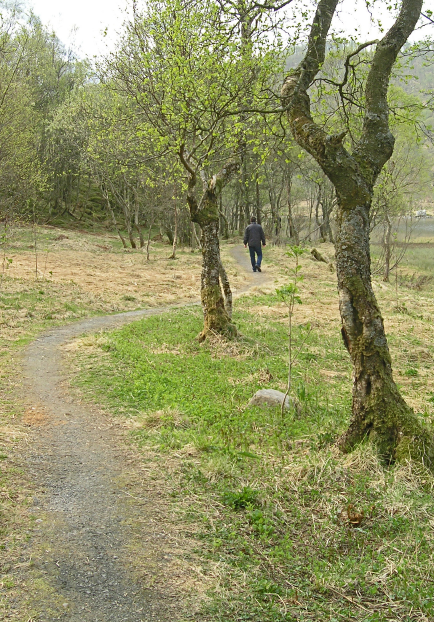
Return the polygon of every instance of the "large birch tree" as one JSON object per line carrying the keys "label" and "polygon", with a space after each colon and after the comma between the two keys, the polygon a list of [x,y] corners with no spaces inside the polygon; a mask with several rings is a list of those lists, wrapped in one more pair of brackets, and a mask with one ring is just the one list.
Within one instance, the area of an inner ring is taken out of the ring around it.
{"label": "large birch tree", "polygon": [[135,100],[148,126],[153,128],[154,136],[159,138],[162,151],[177,157],[184,170],[186,198],[192,222],[200,225],[203,260],[201,282],[201,297],[204,314],[204,327],[199,339],[204,340],[210,331],[230,335],[237,331],[231,321],[231,289],[221,260],[218,234],[220,217],[219,198],[224,187],[239,171],[245,151],[245,137],[243,126],[249,116],[240,112],[253,102],[270,72],[266,72],[267,43],[247,54],[240,30],[234,27],[217,3],[191,2],[184,0],[153,0],[142,12],[135,4],[132,18],[125,26],[125,32],[116,51],[108,61],[104,71],[107,81],[117,89]]}
{"label": "large birch tree", "polygon": [[[320,0],[312,23],[306,54],[296,70],[289,74],[282,87],[282,101],[287,113],[293,136],[300,146],[311,154],[334,185],[337,197],[337,218],[336,259],[342,336],[354,367],[352,418],[348,429],[338,442],[343,451],[348,451],[367,436],[374,440],[383,458],[389,462],[414,457],[432,468],[434,464],[434,443],[431,435],[422,425],[401,395],[393,379],[391,360],[382,317],[371,283],[371,264],[369,234],[370,211],[375,183],[383,167],[392,155],[395,141],[389,126],[388,91],[392,70],[400,52],[417,25],[422,9],[422,0],[402,0],[394,23],[382,39],[359,47],[357,53],[369,45],[374,47],[365,84],[363,107],[363,122],[359,136],[350,146],[346,139],[346,132],[329,134],[314,118],[308,91],[320,72],[325,58],[327,37],[339,0]],[[345,66],[340,88],[343,94],[348,76]]]}

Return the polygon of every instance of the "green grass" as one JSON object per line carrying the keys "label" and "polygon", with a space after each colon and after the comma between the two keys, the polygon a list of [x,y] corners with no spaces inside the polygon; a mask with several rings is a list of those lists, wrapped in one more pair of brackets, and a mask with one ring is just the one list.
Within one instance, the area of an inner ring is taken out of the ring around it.
{"label": "green grass", "polygon": [[[265,418],[262,408],[244,408],[250,397],[260,388],[265,386],[285,388],[286,324],[278,322],[258,321],[255,325],[250,314],[241,308],[235,319],[243,337],[235,342],[214,341],[200,346],[195,338],[200,329],[200,310],[193,310],[173,312],[131,324],[127,328],[111,334],[100,346],[111,355],[106,361],[107,369],[99,366],[87,376],[86,381],[96,388],[101,397],[106,396],[114,405],[131,414],[163,411],[181,413],[182,425],[176,422],[173,415],[161,415],[158,424],[158,433],[152,430],[152,438],[158,438],[161,447],[178,448],[193,441],[203,447],[210,447],[214,451],[247,449],[256,444],[274,449],[280,446],[282,438],[310,435],[315,426],[339,428],[349,405],[349,387],[331,405],[317,389],[318,371],[308,348],[299,358],[308,364],[294,371],[294,390],[301,406],[299,414],[290,413],[282,417],[278,409],[270,411]],[[320,346],[329,350],[330,366],[349,374],[347,357],[339,343],[330,343],[322,338]],[[308,346],[316,350],[320,340],[314,334]],[[256,300],[260,305],[271,301],[271,297],[262,296]],[[113,376],[111,369],[114,361],[121,372]],[[149,435],[146,429],[136,435],[147,439]]]}
{"label": "green grass", "polygon": [[[347,457],[340,455],[332,444],[347,424],[350,407],[350,366],[338,334],[313,332],[294,371],[294,394],[301,405],[282,416],[279,409],[247,408],[248,399],[261,387],[283,388],[286,380],[286,324],[283,318],[275,320],[255,314],[255,305],[278,307],[274,295],[257,295],[239,300],[234,318],[242,337],[228,342],[217,338],[199,346],[196,337],[201,327],[201,310],[190,308],[143,320],[95,339],[93,352],[80,355],[82,370],[76,381],[83,391],[121,416],[136,419],[132,438],[144,450],[176,461],[177,467],[167,480],[168,493],[196,538],[202,570],[214,586],[197,619],[226,622],[234,621],[277,622],[301,620],[358,620],[366,622],[389,620],[434,620],[433,537],[427,522],[434,520],[433,479],[429,473],[411,464],[384,469],[370,445],[363,445]],[[303,334],[303,327],[296,327],[295,338]],[[364,515],[359,522],[352,519],[353,513]]]}

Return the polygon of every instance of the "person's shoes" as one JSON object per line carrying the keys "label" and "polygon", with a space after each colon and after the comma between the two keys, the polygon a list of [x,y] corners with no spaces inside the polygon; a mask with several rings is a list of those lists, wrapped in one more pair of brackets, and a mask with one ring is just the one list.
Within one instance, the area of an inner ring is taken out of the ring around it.
{"label": "person's shoes", "polygon": [[254,268],[253,271],[254,272],[258,271]]}
{"label": "person's shoes", "polygon": [[256,270],[259,272],[261,272],[261,268],[258,264],[256,267]]}

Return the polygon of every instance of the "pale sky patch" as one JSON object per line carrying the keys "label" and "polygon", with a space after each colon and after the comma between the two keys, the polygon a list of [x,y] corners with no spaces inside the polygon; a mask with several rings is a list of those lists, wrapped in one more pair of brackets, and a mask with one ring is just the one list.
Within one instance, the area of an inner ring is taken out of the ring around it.
{"label": "pale sky patch", "polygon": [[[26,0],[28,4],[40,18],[44,25],[53,29],[61,41],[66,45],[73,44],[81,57],[91,57],[105,53],[108,49],[112,49],[118,33],[122,30],[122,25],[127,16],[127,0],[71,0],[60,2],[56,0]],[[343,0],[333,21],[334,30],[342,30],[346,36],[355,35],[356,39],[362,42],[383,36],[376,25],[371,22],[365,4],[364,0]],[[391,15],[385,8],[386,3],[382,0],[378,0],[372,5],[374,14],[383,18],[385,28],[391,25]],[[106,30],[108,35],[103,35]]]}
{"label": "pale sky patch", "polygon": [[[60,40],[67,46],[72,44],[81,57],[103,54],[116,38],[116,32],[120,31],[121,27],[126,15],[126,2],[121,0],[71,0],[60,2],[56,0],[28,0],[28,5],[41,20],[44,25],[53,29]],[[107,29],[108,34],[104,37],[103,32]]]}

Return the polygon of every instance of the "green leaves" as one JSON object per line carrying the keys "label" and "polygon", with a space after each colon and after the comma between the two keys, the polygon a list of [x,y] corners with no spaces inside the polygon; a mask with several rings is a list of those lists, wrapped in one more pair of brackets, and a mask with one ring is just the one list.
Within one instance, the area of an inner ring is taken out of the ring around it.
{"label": "green leaves", "polygon": [[[233,152],[246,128],[250,114],[244,114],[243,110],[253,107],[276,67],[275,57],[270,41],[257,35],[262,17],[258,16],[257,28],[246,39],[240,27],[234,27],[234,19],[228,20],[224,5],[212,2],[196,2],[186,7],[183,0],[152,0],[141,13],[136,12],[129,23],[116,52],[109,58],[104,70],[119,92],[134,98],[143,112],[147,123],[162,140],[173,137],[169,147],[173,154],[177,154],[181,143],[197,169],[212,165],[216,161],[221,162],[223,149],[225,154]],[[239,25],[243,18],[238,14]]]}
{"label": "green leaves", "polygon": [[291,258],[295,258],[295,266],[288,268],[288,273],[290,278],[290,282],[280,288],[276,289],[276,294],[280,300],[288,306],[289,312],[292,315],[294,304],[303,304],[299,293],[299,289],[297,284],[303,281],[303,277],[300,273],[301,269],[299,262],[299,258],[306,252],[304,248],[294,245],[294,246],[290,246],[286,252],[286,255]]}
{"label": "green leaves", "polygon": [[291,301],[298,304],[302,304],[302,300],[298,294],[298,287],[293,283],[284,286],[280,288],[276,289],[276,294],[280,300],[286,303],[287,302]]}

